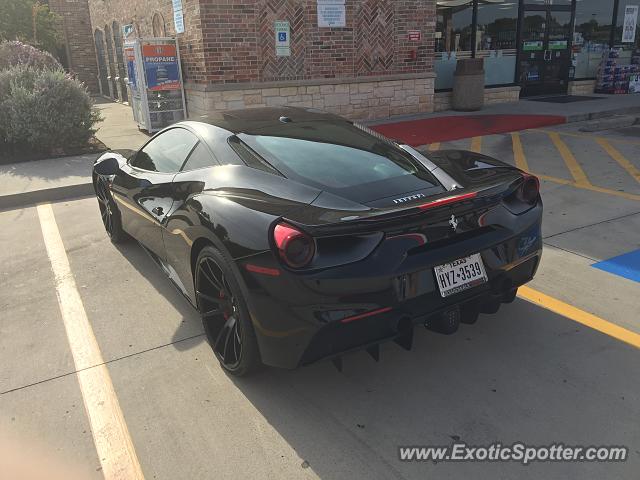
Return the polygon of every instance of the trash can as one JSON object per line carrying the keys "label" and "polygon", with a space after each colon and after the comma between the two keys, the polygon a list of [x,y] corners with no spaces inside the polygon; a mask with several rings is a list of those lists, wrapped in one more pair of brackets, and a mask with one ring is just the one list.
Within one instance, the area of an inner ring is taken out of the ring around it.
{"label": "trash can", "polygon": [[454,74],[454,79],[452,99],[452,109],[462,111],[471,111],[480,110],[484,104],[484,77],[483,58],[472,58],[470,59],[461,59],[457,61],[456,70]]}

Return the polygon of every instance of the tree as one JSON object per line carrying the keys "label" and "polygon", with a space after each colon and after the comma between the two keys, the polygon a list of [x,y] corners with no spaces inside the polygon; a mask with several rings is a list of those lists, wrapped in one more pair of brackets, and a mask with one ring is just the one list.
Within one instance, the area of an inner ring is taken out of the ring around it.
{"label": "tree", "polygon": [[42,4],[36,0],[0,0],[0,40],[19,40],[49,52],[60,59],[62,51],[62,36],[60,30],[61,20],[59,16],[51,12],[47,4]]}

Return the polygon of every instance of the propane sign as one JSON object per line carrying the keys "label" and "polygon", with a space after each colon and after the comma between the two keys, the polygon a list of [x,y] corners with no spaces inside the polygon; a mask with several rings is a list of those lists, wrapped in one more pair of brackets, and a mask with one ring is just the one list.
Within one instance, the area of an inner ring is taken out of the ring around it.
{"label": "propane sign", "polygon": [[173,90],[177,90],[181,88],[180,76],[179,72],[176,46],[169,44],[148,44],[142,46],[142,51],[143,61],[147,84],[148,89],[152,91]]}

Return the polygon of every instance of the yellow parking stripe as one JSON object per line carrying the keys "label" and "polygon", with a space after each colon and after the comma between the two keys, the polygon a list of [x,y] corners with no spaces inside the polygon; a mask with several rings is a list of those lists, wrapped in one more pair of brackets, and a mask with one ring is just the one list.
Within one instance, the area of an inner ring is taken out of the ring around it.
{"label": "yellow parking stripe", "polygon": [[584,185],[591,185],[585,173],[572,153],[556,131],[547,134],[549,136],[559,152],[577,184]]}
{"label": "yellow parking stripe", "polygon": [[435,151],[440,149],[440,142],[435,142],[431,144],[430,144],[428,148],[430,152],[431,151]]}
{"label": "yellow parking stripe", "polygon": [[568,185],[573,187],[597,192],[636,201],[640,201],[640,195],[603,188],[588,184],[579,184],[570,180],[563,179],[542,174],[534,174],[540,179],[564,185]]}
{"label": "yellow parking stripe", "polygon": [[476,137],[472,138],[470,150],[477,153],[481,153],[482,149],[482,137]]}
{"label": "yellow parking stripe", "polygon": [[524,152],[520,136],[518,132],[511,133],[513,149],[514,159],[516,167],[524,171],[529,172],[529,168]]}
{"label": "yellow parking stripe", "polygon": [[[590,134],[571,132],[559,131],[558,134],[562,136],[566,136],[578,138],[584,138],[593,139],[595,135],[588,135]],[[640,145],[640,141],[634,141],[626,139],[618,138],[610,138],[609,141],[616,143],[628,144],[633,145]],[[553,131],[537,128],[527,130],[530,131],[544,133],[554,133]]]}
{"label": "yellow parking stripe", "polygon": [[55,286],[58,302],[72,355],[85,408],[89,421],[94,442],[101,465],[103,477],[107,480],[142,480],[144,477],[107,368],[104,361],[82,302],[55,219],[51,204],[41,204],[37,209],[45,245],[55,278]]}
{"label": "yellow parking stripe", "polygon": [[518,289],[518,296],[526,300],[563,316],[635,347],[640,349],[640,334],[634,332],[570,305],[527,286],[523,286]]}
{"label": "yellow parking stripe", "polygon": [[619,164],[638,182],[640,183],[640,171],[615,148],[605,139],[600,137],[596,138],[596,142]]}

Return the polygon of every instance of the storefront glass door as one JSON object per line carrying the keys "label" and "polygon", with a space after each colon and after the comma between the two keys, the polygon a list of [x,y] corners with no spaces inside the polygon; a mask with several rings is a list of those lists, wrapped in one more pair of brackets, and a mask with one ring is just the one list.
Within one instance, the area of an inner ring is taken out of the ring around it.
{"label": "storefront glass door", "polygon": [[520,19],[520,41],[518,47],[518,76],[519,82],[522,87],[521,96],[529,96],[551,94],[565,94],[567,90],[571,57],[571,37],[572,9],[571,5],[559,5],[553,2],[548,2],[544,4],[524,4]]}

